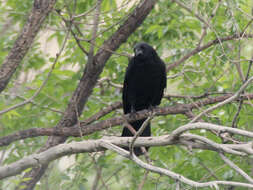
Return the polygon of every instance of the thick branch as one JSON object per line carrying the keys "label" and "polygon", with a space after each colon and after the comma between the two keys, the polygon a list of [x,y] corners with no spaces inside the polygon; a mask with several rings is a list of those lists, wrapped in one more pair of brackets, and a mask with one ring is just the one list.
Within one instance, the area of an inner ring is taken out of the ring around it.
{"label": "thick branch", "polygon": [[15,42],[7,57],[5,59],[3,63],[0,68],[0,92],[4,90],[11,78],[16,69],[28,51],[32,44],[34,39],[38,32],[42,24],[47,16],[54,6],[56,2],[56,0],[34,0],[34,4],[31,12],[26,23],[23,28],[23,29],[21,33]]}
{"label": "thick branch", "polygon": [[[76,124],[77,118],[81,114],[85,104],[90,96],[99,76],[103,70],[105,64],[110,57],[112,53],[111,51],[105,51],[108,49],[114,51],[123,43],[127,40],[130,35],[138,28],[147,16],[152,9],[157,0],[145,0],[140,2],[137,6],[125,21],[113,35],[107,40],[103,44],[100,48],[97,53],[93,58],[93,61],[87,64],[86,65],[83,75],[74,93],[70,100],[67,108],[64,115],[58,123],[56,128],[66,127],[70,127]],[[24,178],[31,178],[31,180],[25,182],[26,190],[34,189],[33,188],[39,179],[35,176],[41,176],[44,172],[44,170],[39,168],[35,168],[29,172],[31,173],[26,174]],[[40,152],[44,151],[51,147],[59,144],[65,142],[66,137],[50,137],[45,145],[41,148]]]}
{"label": "thick branch", "polygon": [[[48,165],[52,161],[63,156],[73,154],[88,152],[95,152],[99,151],[104,150],[104,146],[105,142],[116,145],[122,147],[129,147],[134,137],[111,137],[97,140],[90,140],[79,142],[74,142],[67,144],[61,144],[53,147],[41,153],[34,154],[26,157],[20,160],[8,165],[0,167],[0,179],[15,175],[30,167],[38,166],[43,165]],[[229,149],[233,150],[232,147],[226,144],[221,144],[213,146],[213,144],[218,144],[210,140],[205,142],[205,143],[197,141],[201,138],[206,138],[197,135],[187,134],[185,134],[176,139],[175,139],[173,135],[168,135],[157,137],[139,137],[135,142],[135,147],[146,146],[162,146],[178,144],[194,148],[198,148],[220,152],[232,153]],[[253,139],[253,133],[237,129],[233,129],[228,127],[217,126],[221,128],[231,129],[238,134],[243,134],[247,132]],[[216,126],[212,126],[212,124],[200,123],[196,123],[194,124],[189,124],[190,126],[202,124],[204,126],[201,128],[205,128],[205,125],[209,125],[213,130],[217,129]],[[253,153],[252,148],[246,144],[237,145],[237,150],[240,146],[242,148],[246,146],[251,150],[247,151]],[[185,128],[183,126],[179,128]],[[236,154],[236,152],[233,153]]]}
{"label": "thick branch", "polygon": [[57,62],[65,47],[66,43],[68,39],[69,33],[67,33],[67,34],[60,49],[58,53],[57,53],[52,66],[51,66],[50,70],[47,75],[46,79],[44,80],[42,84],[31,97],[25,100],[25,101],[10,107],[6,109],[0,111],[0,115],[1,115],[12,110],[17,109],[17,108],[25,105],[29,103],[33,103],[35,98],[39,95],[42,90],[46,85],[54,69]]}
{"label": "thick branch", "polygon": [[84,106],[88,98],[92,92],[92,90],[96,84],[97,80],[105,65],[105,64],[110,57],[112,53],[105,50],[108,49],[114,51],[123,43],[127,40],[127,39],[140,25],[144,20],[156,2],[156,0],[145,0],[140,3],[136,8],[129,16],[127,19],[111,37],[107,40],[104,43],[98,51],[94,58],[92,63],[86,65],[84,73],[76,90],[73,96],[70,101],[66,112],[63,118],[59,124],[57,125],[63,127],[67,126],[71,126],[76,123],[76,116],[75,111],[77,107],[79,116],[81,114]]}
{"label": "thick branch", "polygon": [[[17,132],[7,136],[0,138],[0,146],[5,146],[15,141],[27,138],[35,137],[40,136],[61,136],[66,137],[71,136],[80,137],[80,129],[77,125],[72,127],[44,128],[33,128]],[[141,119],[147,118],[150,114],[149,110],[144,110],[136,113],[134,117],[130,117],[129,114],[122,117],[116,117],[101,121],[94,124],[88,124],[97,117],[90,117],[92,118],[80,123],[82,135],[88,135],[93,133],[99,131],[119,125],[123,124],[126,121],[130,122]],[[206,98],[206,99],[189,104],[179,104],[175,106],[168,107],[156,108],[153,110],[156,116],[157,115],[180,114],[184,114],[193,109],[197,109],[204,106],[216,103],[221,102],[233,96],[233,94],[228,94],[228,95]],[[247,94],[241,97],[244,99],[249,99],[247,98],[253,99],[253,94]],[[96,113],[95,116],[101,117],[100,111],[97,115]],[[120,106],[118,103],[114,105],[116,107]],[[112,108],[108,107],[107,111]]]}

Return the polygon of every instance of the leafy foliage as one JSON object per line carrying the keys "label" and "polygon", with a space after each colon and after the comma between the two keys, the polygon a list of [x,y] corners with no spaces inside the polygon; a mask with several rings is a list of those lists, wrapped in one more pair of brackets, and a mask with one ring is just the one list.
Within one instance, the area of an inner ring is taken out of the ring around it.
{"label": "leafy foliage", "polygon": [[[154,46],[168,66],[178,60],[198,46],[202,35],[205,30],[201,46],[215,39],[241,33],[252,33],[252,24],[245,28],[252,18],[252,0],[243,0],[223,1],[215,0],[197,1],[191,0],[180,1],[192,9],[191,13],[174,2],[164,0],[160,0],[145,21],[116,52],[132,54],[132,47],[136,42],[144,41]],[[240,65],[243,75],[246,75],[253,50],[252,39],[241,38],[237,40],[231,40],[214,45],[192,56],[181,64],[168,72],[168,79],[167,94],[179,94],[187,96],[197,96],[208,92],[214,96],[237,91],[243,83],[235,63]],[[55,126],[66,108],[73,93],[81,77],[88,58],[78,46],[73,36],[70,34],[63,52],[45,86],[36,98],[30,103],[1,115],[0,126],[0,137],[17,131],[32,128],[45,128]],[[145,171],[131,161],[125,159],[113,152],[107,150],[105,153],[79,154],[67,159],[60,165],[58,160],[50,164],[50,168],[35,189],[63,189],[79,190],[90,189],[94,185],[97,173],[102,172],[98,182],[99,189],[136,189],[143,179]],[[59,15],[55,11],[50,14],[39,35],[12,79],[7,88],[0,96],[0,109],[4,110],[33,96],[36,91],[47,77],[56,55],[62,46],[67,33],[67,28]],[[231,180],[245,182],[243,178],[229,167],[225,165],[216,152],[200,150],[189,150],[183,147],[173,145],[165,147],[155,147],[150,149],[150,156],[154,165],[169,169],[193,180],[199,181],[222,180]],[[122,84],[126,67],[128,63],[128,58],[114,53],[107,63],[96,86],[85,107],[80,120],[88,118],[107,106],[121,99],[121,89],[114,86]],[[7,0],[1,3],[0,10],[0,63],[3,62],[23,25],[32,6],[32,1]],[[128,1],[104,0],[102,4],[98,32],[96,39],[95,53],[103,42],[117,29],[136,5],[137,1]],[[66,19],[70,19],[70,14],[79,15],[87,12],[86,16],[76,18],[75,21],[83,34],[81,44],[87,51],[91,45],[86,41],[91,39],[92,33],[92,22],[94,11],[89,12],[95,5],[95,1],[67,1],[59,0],[56,5],[55,10],[61,10],[61,15]],[[0,164],[7,164],[18,160],[37,151],[46,141],[47,137],[37,137],[16,142],[6,147],[0,148]],[[152,119],[152,135],[157,136],[167,134],[191,120],[184,115],[168,115]],[[201,119],[208,122],[230,126],[238,109],[238,101],[217,109]],[[175,181],[154,173],[149,173],[148,178],[145,182],[143,189],[176,189]],[[253,117],[252,100],[243,105],[237,123],[238,128],[252,131]],[[120,135],[122,127],[101,131],[82,138],[69,138],[67,141],[100,138],[105,135]],[[228,157],[252,177],[252,158],[242,158],[234,156]],[[0,189],[12,189],[23,180],[21,175],[0,181]],[[191,103],[196,100],[189,98],[172,98],[163,100],[161,106],[168,106]],[[218,137],[207,131],[193,131],[217,142],[221,141]],[[121,109],[104,116],[101,120],[122,114]],[[205,20],[209,20],[207,30],[204,23],[199,20],[196,15]],[[193,111],[196,115],[209,106]],[[247,88],[247,93],[253,93],[253,85]],[[191,189],[191,187],[181,184],[183,189]],[[218,9],[213,16],[213,11],[219,3]],[[78,34],[78,29],[73,27],[73,31]],[[211,175],[210,170],[216,175]]]}

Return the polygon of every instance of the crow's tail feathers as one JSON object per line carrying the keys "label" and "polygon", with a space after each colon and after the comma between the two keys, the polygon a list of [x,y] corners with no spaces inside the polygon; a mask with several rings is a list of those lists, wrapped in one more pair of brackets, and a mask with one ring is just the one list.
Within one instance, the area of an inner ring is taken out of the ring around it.
{"label": "crow's tail feathers", "polygon": [[[143,123],[146,119],[141,119],[143,120],[138,120],[130,123],[131,126],[137,131],[139,130]],[[151,133],[150,122],[146,127],[142,134],[139,136],[147,137],[151,136]],[[129,129],[125,127],[124,128],[121,136],[124,137],[126,137],[133,136],[133,135]],[[134,148],[134,152],[136,156],[144,155],[143,154],[143,153],[140,147],[136,148]],[[145,147],[146,149],[147,152],[149,148],[149,147]],[[129,151],[129,148],[123,148],[128,151]]]}

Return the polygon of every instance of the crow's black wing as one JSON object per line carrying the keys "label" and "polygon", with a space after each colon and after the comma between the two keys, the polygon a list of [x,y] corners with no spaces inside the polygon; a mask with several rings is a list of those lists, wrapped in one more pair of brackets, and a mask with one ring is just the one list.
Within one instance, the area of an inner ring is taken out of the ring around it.
{"label": "crow's black wing", "polygon": [[122,97],[123,105],[123,110],[125,114],[130,113],[131,111],[131,103],[130,98],[132,97],[133,99],[134,94],[133,90],[132,90],[130,82],[131,82],[130,80],[131,70],[133,66],[133,57],[129,62],[129,64],[126,70],[124,81],[123,88],[123,93]]}
{"label": "crow's black wing", "polygon": [[152,106],[156,106],[159,105],[163,96],[164,90],[165,87],[166,89],[167,80],[166,73],[166,69],[165,65],[163,61],[159,59],[160,60],[156,62],[154,70],[155,73],[152,73],[156,76],[156,80],[160,82],[159,83],[154,89],[154,95],[151,104]]}
{"label": "crow's black wing", "polygon": [[161,60],[162,61],[158,64],[161,66],[161,80],[159,92],[159,98],[161,102],[162,96],[163,98],[164,89],[166,88],[167,84],[167,78],[166,71],[166,67],[163,61]]}

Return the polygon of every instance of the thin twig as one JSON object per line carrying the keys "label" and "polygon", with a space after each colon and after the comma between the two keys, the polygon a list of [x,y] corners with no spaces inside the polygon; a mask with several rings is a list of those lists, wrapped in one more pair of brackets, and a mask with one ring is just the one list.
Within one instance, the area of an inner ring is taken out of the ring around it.
{"label": "thin twig", "polygon": [[147,118],[143,123],[140,128],[134,135],[133,139],[130,144],[129,146],[130,154],[133,154],[134,152],[134,144],[137,138],[140,136],[147,126],[152,118],[154,117],[152,116],[151,116]]}
{"label": "thin twig", "polygon": [[231,97],[222,102],[219,103],[207,109],[196,116],[191,122],[192,123],[196,121],[205,114],[206,114],[228,103],[229,103],[239,97],[240,95],[243,91],[249,84],[253,79],[253,77],[250,78],[250,79],[246,81],[236,93]]}
{"label": "thin twig", "polygon": [[93,64],[94,53],[95,41],[98,28],[99,20],[100,13],[100,9],[102,1],[103,0],[97,0],[96,8],[95,10],[95,14],[93,20],[92,36],[91,40],[91,44],[90,49],[88,54],[88,58],[87,65],[91,64],[92,62]]}
{"label": "thin twig", "polygon": [[[94,166],[96,170],[97,171],[96,176],[95,178],[92,186],[92,190],[96,190],[98,189],[97,187],[99,183],[99,179],[101,180],[102,184],[102,186],[106,188],[106,190],[109,190],[102,176],[102,166],[100,166],[97,162],[97,161],[94,156],[91,156],[92,160],[94,164]],[[104,154],[103,154],[99,157],[104,156]]]}
{"label": "thin twig", "polygon": [[[228,41],[234,39],[238,39],[238,36],[234,34],[235,35],[226,36],[228,37],[217,38],[199,47],[194,48],[194,49],[177,61],[169,65],[166,70],[168,71],[176,67],[185,61],[189,58],[198,53],[214,45],[224,41]],[[253,34],[251,34],[241,33],[239,38],[253,38]],[[231,60],[229,61],[233,62],[235,61]],[[236,61],[238,61],[237,59]]]}
{"label": "thin twig", "polygon": [[73,18],[74,19],[87,16],[88,14],[92,12],[92,11],[96,9],[97,5],[97,4],[92,7],[87,11],[78,15],[73,15],[72,19]]}
{"label": "thin twig", "polygon": [[69,25],[72,25],[72,23],[70,23],[62,16],[60,11],[58,10],[56,10],[56,12],[61,18],[65,24],[68,29],[69,27],[69,29],[77,44],[83,53],[88,56],[88,53],[85,49],[81,44],[80,40],[79,39],[76,35],[71,26],[70,28]]}
{"label": "thin twig", "polygon": [[132,160],[133,161],[138,165],[143,168],[153,172],[168,176],[169,177],[175,180],[189,185],[193,187],[215,187],[217,190],[219,185],[228,185],[246,187],[253,188],[253,184],[244,183],[231,181],[218,181],[202,182],[204,183],[194,181],[187,178],[179,174],[173,172],[167,169],[162,168],[148,164],[144,162],[134,155],[134,153],[131,157],[130,153],[119,147],[106,141],[105,141],[100,145],[108,149],[112,150],[125,157]]}
{"label": "thin twig", "polygon": [[[236,126],[238,122],[238,117],[240,113],[243,103],[243,98],[241,98],[239,102],[238,108],[236,113],[234,117],[232,123],[232,127],[234,128],[238,126]],[[243,84],[248,80],[250,71],[253,63],[253,57],[252,55],[252,59],[249,64],[245,80],[244,79]],[[241,93],[244,94],[244,91]]]}
{"label": "thin twig", "polygon": [[[222,0],[219,0],[218,3],[217,3],[215,8],[214,8],[212,13],[209,18],[207,22],[210,23],[213,17],[215,16],[218,9],[220,5]],[[203,28],[202,32],[198,45],[199,48],[203,40],[207,33],[207,27],[208,29],[207,25],[204,25]]]}
{"label": "thin twig", "polygon": [[[105,184],[113,177],[123,169],[124,168],[120,167],[114,171],[105,181]],[[97,189],[99,190],[102,189],[102,185],[104,184],[100,185]]]}
{"label": "thin twig", "polygon": [[23,102],[10,107],[4,110],[0,111],[0,115],[1,115],[8,112],[12,110],[23,106],[29,103],[33,103],[31,102],[33,101],[35,97],[37,97],[42,90],[44,88],[48,81],[54,69],[57,62],[65,47],[67,40],[69,36],[69,31],[68,31],[64,40],[61,48],[57,54],[56,55],[53,65],[52,65],[50,70],[46,78],[43,82],[42,84],[37,90],[32,97],[29,98]]}
{"label": "thin twig", "polygon": [[[56,113],[63,114],[65,113],[61,111],[50,107],[49,106],[45,106],[41,105],[33,100],[32,99],[30,103],[41,108],[49,110]],[[13,96],[25,101],[27,101],[27,98],[24,97],[20,95],[7,93],[8,92],[2,92],[2,95]]]}
{"label": "thin twig", "polygon": [[141,182],[138,186],[138,190],[142,190],[147,179],[149,172],[148,170],[145,170],[143,178]]}
{"label": "thin twig", "polygon": [[122,106],[122,102],[114,102],[114,103],[105,108],[101,110],[95,114],[81,122],[84,123],[87,125],[95,121],[96,121],[107,114],[121,107]]}
{"label": "thin twig", "polygon": [[225,163],[232,168],[239,174],[248,181],[252,184],[253,184],[253,179],[246,173],[240,168],[230,160],[222,153],[219,153],[220,156]]}

